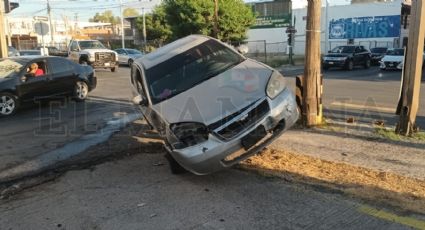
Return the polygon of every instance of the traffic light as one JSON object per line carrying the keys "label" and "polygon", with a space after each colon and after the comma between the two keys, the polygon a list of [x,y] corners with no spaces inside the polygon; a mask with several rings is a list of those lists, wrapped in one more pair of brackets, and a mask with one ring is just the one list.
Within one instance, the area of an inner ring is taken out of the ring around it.
{"label": "traffic light", "polygon": [[4,0],[4,5],[5,13],[8,13],[14,9],[19,7],[19,3],[13,2],[8,1],[10,0]]}

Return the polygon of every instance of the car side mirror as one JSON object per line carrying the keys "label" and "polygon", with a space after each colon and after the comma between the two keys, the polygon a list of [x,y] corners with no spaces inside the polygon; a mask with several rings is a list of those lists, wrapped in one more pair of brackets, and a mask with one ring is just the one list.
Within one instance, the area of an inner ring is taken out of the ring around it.
{"label": "car side mirror", "polygon": [[137,95],[139,96],[134,97],[132,101],[133,101],[133,104],[141,106],[147,106],[148,104],[147,100],[141,95]]}

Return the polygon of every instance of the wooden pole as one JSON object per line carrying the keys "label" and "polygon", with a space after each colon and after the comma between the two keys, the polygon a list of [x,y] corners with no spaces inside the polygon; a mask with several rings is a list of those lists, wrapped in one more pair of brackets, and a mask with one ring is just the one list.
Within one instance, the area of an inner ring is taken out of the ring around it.
{"label": "wooden pole", "polygon": [[7,58],[8,56],[8,47],[6,39],[4,19],[4,11],[5,13],[4,4],[4,0],[0,0],[0,58]]}
{"label": "wooden pole", "polygon": [[423,58],[425,34],[425,3],[421,0],[412,0],[411,15],[408,45],[407,44],[406,61],[404,67],[404,80],[402,88],[401,104],[399,124],[398,123],[396,132],[403,135],[411,135],[416,129],[416,123],[415,125],[419,104],[419,97],[422,73]]}
{"label": "wooden pole", "polygon": [[213,33],[213,37],[218,39],[218,35],[219,31],[218,26],[218,9],[219,5],[218,0],[214,0],[214,16]]}
{"label": "wooden pole", "polygon": [[320,105],[321,86],[321,59],[320,40],[321,32],[320,28],[321,20],[321,0],[308,0],[306,35],[306,46],[305,53],[306,59],[304,71],[305,76],[304,82],[305,84],[303,88],[303,122],[307,127],[318,125],[322,123],[322,109]]}

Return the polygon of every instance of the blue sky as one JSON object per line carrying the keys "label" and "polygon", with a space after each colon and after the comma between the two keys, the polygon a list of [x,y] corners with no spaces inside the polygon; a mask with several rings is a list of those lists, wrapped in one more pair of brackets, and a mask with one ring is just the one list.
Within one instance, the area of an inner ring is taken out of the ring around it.
{"label": "blue sky", "polygon": [[[118,16],[120,7],[119,0],[49,0],[51,5],[53,18],[60,20],[65,16],[70,20],[74,20],[76,12],[80,21],[86,21],[97,12],[102,12],[106,10],[112,10]],[[47,15],[47,9],[46,11],[47,0],[11,0],[19,3],[20,7],[11,12],[9,16],[16,17],[22,17],[43,16]],[[152,9],[154,5],[161,0],[122,0],[124,8],[130,7],[135,8],[141,12],[142,7],[148,10]],[[349,0],[329,0],[331,4],[346,4],[350,2]],[[293,6],[301,6],[307,0],[293,0]],[[262,1],[260,0],[246,0],[246,2],[257,1]]]}

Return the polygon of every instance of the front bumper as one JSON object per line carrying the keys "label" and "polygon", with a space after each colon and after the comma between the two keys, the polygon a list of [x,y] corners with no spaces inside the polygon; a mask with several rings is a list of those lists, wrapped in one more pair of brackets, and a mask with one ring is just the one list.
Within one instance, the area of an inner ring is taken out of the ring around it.
{"label": "front bumper", "polygon": [[[210,133],[208,140],[200,144],[182,149],[169,150],[175,160],[181,164],[185,168],[195,174],[202,175],[211,173],[231,166],[239,162],[260,151],[278,137],[298,120],[299,113],[294,95],[289,89],[285,89],[282,93],[272,100],[267,98],[270,107],[270,111],[254,125],[229,141],[225,141]],[[247,150],[244,150],[240,140],[261,125],[265,128],[268,134],[255,145]]]}
{"label": "front bumper", "polygon": [[385,62],[381,61],[380,64],[380,69],[385,70],[391,69],[398,70],[402,70],[403,66],[404,65],[400,62]]}

